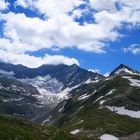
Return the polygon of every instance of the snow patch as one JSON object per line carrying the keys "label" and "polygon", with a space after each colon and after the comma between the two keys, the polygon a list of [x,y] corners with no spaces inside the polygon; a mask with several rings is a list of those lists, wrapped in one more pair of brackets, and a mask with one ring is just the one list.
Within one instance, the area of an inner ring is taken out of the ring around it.
{"label": "snow patch", "polygon": [[79,101],[82,100],[86,99],[92,95],[82,94],[84,95],[82,95],[79,97],[78,98]]}
{"label": "snow patch", "polygon": [[107,77],[107,79],[106,77],[104,81],[107,81],[111,79],[111,77]]}
{"label": "snow patch", "polygon": [[78,122],[77,125],[78,125],[84,122],[84,120],[82,120]]}
{"label": "snow patch", "polygon": [[75,130],[70,132],[70,134],[74,135],[80,132],[80,130],[78,129]]}
{"label": "snow patch", "polygon": [[20,97],[22,98],[14,99],[16,98],[6,99],[2,99],[1,101],[6,103],[9,102],[15,102],[13,101],[17,102],[23,100],[25,98]]}
{"label": "snow patch", "polygon": [[95,80],[91,80],[90,77],[86,82],[85,80],[84,84],[94,83],[96,83],[100,80],[99,79],[98,77],[95,77]]}
{"label": "snow patch", "polygon": [[55,94],[61,92],[62,88],[63,88],[63,84],[54,78],[50,78],[52,77],[49,75],[45,76],[38,76],[34,78],[30,79],[29,78],[23,79],[19,79],[20,81],[30,84],[38,89],[39,92],[43,94],[50,93]]}
{"label": "snow patch", "polygon": [[126,109],[124,108],[126,107],[120,107],[110,106],[106,106],[107,108],[113,112],[114,112],[121,115],[125,115],[129,116],[133,118],[140,118],[140,111],[134,111]]}
{"label": "snow patch", "polygon": [[102,104],[107,100],[102,100],[101,102],[100,100],[100,105],[104,105]]}
{"label": "snow patch", "polygon": [[123,76],[123,78],[125,78],[129,80],[130,81],[130,85],[136,87],[140,87],[140,80],[136,79],[133,79],[129,76]]}
{"label": "snow patch", "polygon": [[116,89],[112,89],[112,90],[108,92],[105,96],[106,96],[110,95],[116,91]]}
{"label": "snow patch", "polygon": [[64,110],[64,106],[58,110],[58,112],[62,112]]}
{"label": "snow patch", "polygon": [[77,87],[70,87],[72,88],[67,88],[62,91],[58,93],[57,92],[58,99],[68,99],[68,96],[69,92],[75,88]]}
{"label": "snow patch", "polygon": [[45,76],[38,76],[34,78],[30,79],[31,78],[22,79],[18,79],[21,81],[25,83],[31,84],[33,86],[39,91],[41,95],[35,97],[43,104],[48,104],[46,105],[52,104],[56,105],[59,102],[63,100],[61,99],[59,99],[63,96],[62,95],[64,96],[64,93],[60,94],[60,96],[59,98],[58,94],[61,93],[63,86],[63,84],[54,78],[50,78],[52,77],[49,75]]}
{"label": "snow patch", "polygon": [[[116,89],[112,89],[112,90],[108,92],[105,96],[102,96],[96,99],[93,103],[95,103],[101,99],[113,93],[115,93],[113,92],[117,90]],[[106,101],[104,100],[102,101],[100,101],[100,105],[101,105]]]}
{"label": "snow patch", "polygon": [[30,79],[30,78],[23,79],[19,79],[19,81],[21,81],[25,83],[31,84],[33,86],[39,91],[41,95],[36,96],[36,97],[41,103],[42,104],[47,105],[51,105],[55,106],[56,105],[60,102],[64,100],[69,98],[68,95],[69,92],[73,89],[77,87],[78,85],[74,87],[68,88],[70,87],[63,89],[63,84],[56,79],[55,78],[51,78],[51,76],[49,75],[46,76],[38,76],[34,78]]}
{"label": "snow patch", "polygon": [[112,135],[108,134],[105,134],[101,136],[100,139],[101,140],[120,140],[118,138]]}
{"label": "snow patch", "polygon": [[0,73],[6,75],[11,75],[12,76],[16,74],[12,71],[5,71],[1,69],[0,68]]}
{"label": "snow patch", "polygon": [[80,110],[85,106],[82,106],[78,109]]}
{"label": "snow patch", "polygon": [[45,125],[48,121],[49,122],[52,117],[53,116],[49,116],[46,120],[43,121],[41,125]]}
{"label": "snow patch", "polygon": [[102,96],[100,97],[93,102],[95,103],[104,97],[106,96]]}
{"label": "snow patch", "polygon": [[62,112],[63,111],[66,104],[66,102],[64,102],[62,107],[58,110],[58,112]]}
{"label": "snow patch", "polygon": [[139,75],[139,74],[130,70],[126,68],[122,68],[118,70],[114,73],[118,75],[119,74],[123,72],[127,73],[131,75]]}

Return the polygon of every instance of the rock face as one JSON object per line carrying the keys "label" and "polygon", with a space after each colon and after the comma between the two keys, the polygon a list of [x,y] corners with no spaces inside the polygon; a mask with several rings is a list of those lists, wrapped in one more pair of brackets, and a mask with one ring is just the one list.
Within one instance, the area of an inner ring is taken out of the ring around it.
{"label": "rock face", "polygon": [[77,86],[82,84],[85,82],[92,82],[90,81],[96,82],[101,79],[104,78],[103,76],[97,73],[93,73],[86,70],[82,69],[76,65],[66,66],[68,65],[42,65],[41,67],[32,69],[21,65],[14,65],[10,64],[0,63],[0,73],[2,73],[8,75],[8,74],[12,76],[18,80],[22,82],[30,84],[36,88],[42,95],[42,102],[45,104],[49,105],[54,106],[67,97],[68,92],[70,91]]}
{"label": "rock face", "polygon": [[69,97],[68,93],[74,88],[86,82],[96,82],[101,79],[105,77],[97,73],[93,73],[86,70],[80,68],[76,65],[66,66],[68,65],[44,65],[38,68],[36,68],[32,69],[21,65],[15,65],[3,63],[0,63],[0,102],[1,100],[0,105],[3,107],[0,109],[0,113],[3,113],[17,116],[25,118],[32,120],[36,120],[36,118],[40,117],[45,114],[48,114],[49,111],[60,102]]}
{"label": "rock face", "polygon": [[35,98],[40,96],[40,93],[32,86],[28,84],[24,83],[21,82],[12,77],[0,74],[0,113],[17,116],[28,119],[32,119],[32,118],[36,117],[36,113],[40,111],[41,111],[39,106],[41,105],[41,102]]}

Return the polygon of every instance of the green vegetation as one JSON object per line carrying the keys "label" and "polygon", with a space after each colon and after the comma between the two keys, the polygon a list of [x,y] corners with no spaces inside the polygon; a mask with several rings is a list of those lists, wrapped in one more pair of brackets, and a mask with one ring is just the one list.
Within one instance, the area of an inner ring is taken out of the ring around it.
{"label": "green vegetation", "polygon": [[90,140],[92,139],[81,136],[76,137],[70,134],[68,130],[67,132],[66,129],[63,129],[52,127],[41,126],[36,124],[33,124],[30,122],[20,119],[10,116],[4,115],[0,115],[0,140]]}
{"label": "green vegetation", "polygon": [[11,116],[0,115],[0,139],[3,140],[34,140],[32,139],[39,140],[45,140],[47,136],[47,132],[43,132],[43,128],[40,127],[36,125],[32,124],[29,122],[27,122],[23,120],[15,118]]}
{"label": "green vegetation", "polygon": [[[70,131],[71,130],[79,129],[82,131],[78,134],[81,136],[90,137],[93,139],[98,139],[101,135],[106,133],[114,135],[118,137],[122,137],[130,135],[140,131],[140,119],[132,118],[128,116],[123,115],[123,116],[111,111],[106,108],[105,106],[115,106],[119,107],[123,106],[127,109],[133,110],[135,111],[140,110],[140,89],[135,87],[131,87],[129,80],[121,77],[122,76],[115,76],[113,77],[112,77],[108,80],[103,80],[99,82],[95,85],[96,84],[90,84],[81,86],[76,89],[72,91],[72,98],[59,104],[56,108],[56,110],[52,113],[54,124],[61,128],[68,128],[66,129]],[[85,94],[88,95],[92,95],[88,98],[86,98],[82,100],[78,100],[78,97]],[[112,94],[107,95],[112,89],[116,89],[115,90]],[[99,105],[101,100],[105,100],[104,101],[103,105]],[[58,110],[63,107],[63,111],[59,112]]]}
{"label": "green vegetation", "polygon": [[[140,109],[140,88],[136,87],[132,87],[129,80],[121,77],[122,76],[113,76],[108,80],[102,80],[96,84],[88,84],[82,85],[75,89],[71,93],[71,97],[67,100],[60,103],[51,114],[52,118],[53,126],[42,126],[35,124],[10,116],[0,115],[0,140],[99,140],[100,136],[107,133],[113,135],[117,137],[124,137],[135,133],[140,131],[140,119],[132,118],[128,116],[123,115],[123,116],[111,111],[106,108],[106,106],[114,106],[121,107],[123,106],[128,109],[136,111]],[[70,132],[77,129],[81,131],[73,136]],[[79,100],[80,95],[91,95],[83,99]],[[109,94],[108,93],[113,90],[114,89],[113,93]],[[103,104],[100,104],[100,101],[104,101]]]}

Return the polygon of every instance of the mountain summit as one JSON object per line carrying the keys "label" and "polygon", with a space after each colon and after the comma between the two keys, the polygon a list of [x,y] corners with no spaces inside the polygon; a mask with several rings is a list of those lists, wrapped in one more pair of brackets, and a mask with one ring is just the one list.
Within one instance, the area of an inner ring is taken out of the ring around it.
{"label": "mountain summit", "polygon": [[123,64],[120,64],[116,69],[111,72],[110,76],[117,75],[140,75],[140,72],[137,71],[132,68],[129,67]]}

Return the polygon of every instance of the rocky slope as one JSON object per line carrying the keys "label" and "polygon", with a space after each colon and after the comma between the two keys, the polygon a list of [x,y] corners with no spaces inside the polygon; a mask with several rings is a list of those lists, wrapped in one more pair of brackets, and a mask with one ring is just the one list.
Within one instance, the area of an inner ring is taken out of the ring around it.
{"label": "rocky slope", "polygon": [[18,117],[22,117],[22,118],[31,120],[34,119],[42,114],[42,113],[47,113],[49,108],[43,104],[41,99],[41,95],[36,88],[26,83],[21,82],[10,76],[0,74],[0,113],[4,114],[13,115]]}
{"label": "rocky slope", "polygon": [[65,65],[44,65],[38,68],[34,69],[28,68],[24,66],[20,65],[15,65],[3,63],[0,63],[0,104],[1,108],[0,109],[0,113],[12,115],[22,118],[28,119],[40,123],[40,118],[47,115],[49,111],[53,109],[57,104],[65,99],[67,99],[69,95],[68,93],[73,89],[79,85],[85,83],[91,82],[95,83],[99,80],[103,78],[103,76],[99,74],[95,73],[89,72],[86,70],[80,68],[76,65],[69,66]]}
{"label": "rocky slope", "polygon": [[15,65],[3,63],[0,63],[0,73],[13,76],[13,77],[22,82],[27,83],[35,87],[42,95],[42,102],[50,106],[54,106],[64,99],[67,98],[67,94],[74,88],[80,85],[81,84],[91,82],[96,82],[101,79],[104,78],[103,76],[97,73],[90,72],[81,68],[76,65],[66,66],[68,65],[42,65],[41,67],[32,69],[21,65]]}
{"label": "rocky slope", "polygon": [[[105,78],[99,74],[89,72],[80,68],[75,65],[70,66],[60,65],[56,66],[48,65],[50,66],[44,65],[40,68],[34,69],[30,69],[20,65],[16,66],[11,64],[7,64],[0,68],[0,107],[1,105],[0,111],[1,113],[24,118],[42,124],[42,126],[33,125],[33,130],[37,128],[37,134],[42,137],[35,136],[38,140],[46,139],[69,140],[73,139],[78,140],[126,140],[140,140],[140,73],[137,71],[125,65],[121,65],[112,72],[109,77]],[[6,118],[0,117],[0,122],[4,121],[4,124],[0,125],[0,131],[1,129],[0,137],[4,138],[9,136],[15,138],[15,133],[13,130],[20,128],[17,134],[21,137],[22,129],[25,136],[26,132],[20,125],[21,124],[25,125],[27,123],[14,118],[9,122],[10,117]],[[34,139],[29,137],[30,133],[27,137],[19,139]],[[7,136],[4,128],[9,129]],[[67,98],[61,98],[68,94]],[[50,104],[48,104],[48,100],[52,100]],[[50,105],[54,102],[56,103],[54,106]],[[17,126],[12,124],[17,122],[18,122]],[[26,126],[30,128],[31,123]],[[14,126],[9,127],[9,123]],[[59,104],[55,107],[58,102]]]}
{"label": "rocky slope", "polygon": [[[138,140],[140,139],[139,135],[140,131],[140,79],[139,72],[137,72],[137,75],[135,70],[131,69],[131,73],[120,73],[122,67],[119,66],[109,77],[102,80],[95,84],[91,83],[82,85],[78,87],[70,92],[71,97],[64,101],[59,104],[46,120],[46,124],[53,125],[64,128],[67,128],[68,132],[76,137],[83,136],[94,139],[101,139],[105,137],[115,140],[119,139],[121,140],[125,139]],[[123,66],[123,70],[125,66],[125,71],[130,71],[129,67],[123,65]],[[120,71],[117,74],[116,71]]]}

